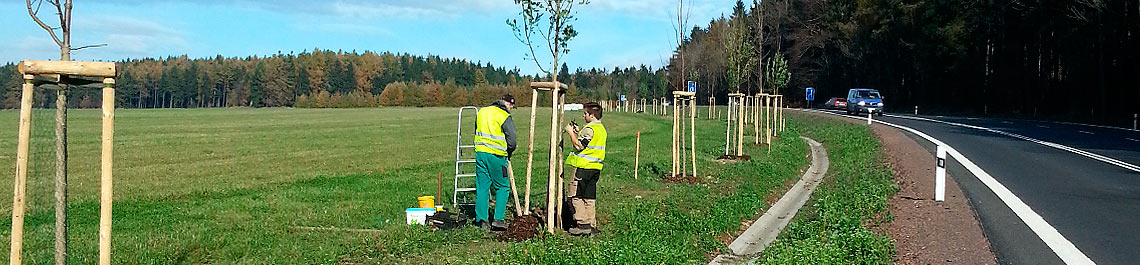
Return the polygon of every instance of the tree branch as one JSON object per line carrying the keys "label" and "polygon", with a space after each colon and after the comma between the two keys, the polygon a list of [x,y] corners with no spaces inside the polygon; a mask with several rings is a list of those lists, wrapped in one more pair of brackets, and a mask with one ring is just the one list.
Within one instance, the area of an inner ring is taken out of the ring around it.
{"label": "tree branch", "polygon": [[71,48],[72,51],[74,51],[89,48],[104,47],[109,45],[105,43],[103,44],[88,45],[84,46],[75,48]]}
{"label": "tree branch", "polygon": [[49,34],[55,42],[58,45],[62,47],[63,43],[56,35],[52,28],[44,23],[37,17],[36,12],[32,8],[32,4],[31,0],[26,0],[27,7],[29,14],[38,25],[46,31],[50,33]]}

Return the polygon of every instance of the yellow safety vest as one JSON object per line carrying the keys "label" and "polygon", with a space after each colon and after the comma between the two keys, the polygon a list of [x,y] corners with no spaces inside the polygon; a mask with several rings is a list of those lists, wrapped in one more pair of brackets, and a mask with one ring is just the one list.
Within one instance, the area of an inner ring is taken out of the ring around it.
{"label": "yellow safety vest", "polygon": [[567,160],[567,164],[577,168],[588,169],[594,169],[601,170],[603,167],[603,162],[605,158],[605,148],[607,136],[606,128],[600,123],[593,123],[585,126],[593,131],[593,137],[584,149],[577,153],[572,153]]}
{"label": "yellow safety vest", "polygon": [[511,114],[495,106],[489,106],[479,109],[477,116],[477,127],[475,139],[475,148],[476,152],[483,152],[503,156],[507,156],[507,144],[505,135],[502,131],[502,125]]}

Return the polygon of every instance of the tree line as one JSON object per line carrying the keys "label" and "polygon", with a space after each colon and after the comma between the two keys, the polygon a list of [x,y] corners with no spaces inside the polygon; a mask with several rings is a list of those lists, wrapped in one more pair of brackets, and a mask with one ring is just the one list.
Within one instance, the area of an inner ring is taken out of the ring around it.
{"label": "tree line", "polygon": [[[689,36],[675,52],[668,66],[671,86],[680,87],[680,56],[684,53],[686,77],[701,84],[701,98],[716,94],[723,103],[724,94],[737,89],[732,83],[733,49],[729,49],[734,32],[745,32],[753,51],[760,51],[739,88],[742,92],[756,93],[769,61],[779,56],[786,60],[791,77],[783,94],[795,105],[803,104],[803,87],[816,87],[818,103],[829,97],[844,97],[847,88],[878,88],[886,98],[890,109],[906,112],[918,105],[923,110],[975,115],[996,115],[1074,120],[1130,125],[1132,113],[1140,112],[1140,2],[1128,0],[1037,1],[1027,0],[996,1],[982,0],[941,1],[933,0],[905,1],[879,0],[773,0],[751,3],[737,2],[732,13],[690,30]],[[765,83],[765,92],[773,92]]]}
{"label": "tree line", "polygon": [[[522,107],[530,104],[529,82],[537,78],[533,75],[525,75],[517,68],[509,69],[487,63],[435,56],[365,52],[361,53],[316,49],[298,54],[275,54],[270,56],[191,58],[185,56],[161,58],[131,59],[118,62],[120,73],[116,80],[116,101],[119,108],[198,108],[221,107],[307,107],[311,108],[340,107],[412,106],[417,107],[486,105],[504,93],[513,93]],[[570,86],[567,96],[570,103],[591,100],[613,100],[626,93],[630,98],[647,97],[664,97],[669,90],[665,81],[665,70],[645,66],[608,69],[578,69],[571,74],[564,63],[558,79]],[[4,89],[0,99],[0,108],[18,108],[22,80],[14,64],[10,63],[0,67],[0,82]],[[101,97],[97,89],[77,87],[70,92],[69,107],[97,108]],[[38,89],[35,96],[36,107],[54,107],[54,99]],[[544,97],[540,102],[549,104],[549,99]]]}

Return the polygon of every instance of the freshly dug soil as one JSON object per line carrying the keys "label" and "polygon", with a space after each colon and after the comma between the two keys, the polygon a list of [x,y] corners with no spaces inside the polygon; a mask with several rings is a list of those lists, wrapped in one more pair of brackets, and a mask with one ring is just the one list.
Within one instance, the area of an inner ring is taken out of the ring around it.
{"label": "freshly dug soil", "polygon": [[733,162],[748,161],[751,159],[749,155],[736,156],[734,155],[722,155],[717,158],[718,161],[729,161]]}
{"label": "freshly dug soil", "polygon": [[528,215],[524,216],[518,217],[510,221],[506,231],[497,235],[496,239],[500,241],[511,242],[519,242],[528,240],[535,237],[539,232],[539,224],[540,222],[538,217],[534,215]]}
{"label": "freshly dug soil", "polygon": [[703,179],[696,176],[685,174],[671,175],[667,173],[663,179],[666,183],[694,185],[703,183]]}

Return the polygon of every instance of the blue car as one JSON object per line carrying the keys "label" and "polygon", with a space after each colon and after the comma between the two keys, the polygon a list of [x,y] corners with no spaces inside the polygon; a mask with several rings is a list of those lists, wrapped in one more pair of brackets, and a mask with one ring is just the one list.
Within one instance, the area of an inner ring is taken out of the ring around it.
{"label": "blue car", "polygon": [[883,115],[884,104],[883,99],[877,90],[862,88],[857,88],[855,89],[850,89],[847,98],[847,114],[871,113],[881,116]]}

